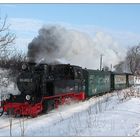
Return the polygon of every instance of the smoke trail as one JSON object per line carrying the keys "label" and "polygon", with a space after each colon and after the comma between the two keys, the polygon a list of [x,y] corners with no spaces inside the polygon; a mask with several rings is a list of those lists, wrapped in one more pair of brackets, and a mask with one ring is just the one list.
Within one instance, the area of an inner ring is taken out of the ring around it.
{"label": "smoke trail", "polygon": [[92,68],[99,68],[99,63],[100,55],[103,54],[104,62],[103,60],[104,65],[109,66],[112,64],[114,65],[118,63],[120,59],[124,57],[124,55],[121,50],[121,49],[115,41],[108,35],[101,32],[97,32],[95,36],[92,39],[88,34],[76,30],[68,29],[64,27],[57,25],[53,25],[49,26],[45,26],[43,27],[38,31],[39,35],[32,40],[28,47],[28,55],[29,61],[35,62],[38,63],[41,61],[44,63],[52,63],[56,62],[64,63],[68,63],[76,65],[79,65],[83,67]]}

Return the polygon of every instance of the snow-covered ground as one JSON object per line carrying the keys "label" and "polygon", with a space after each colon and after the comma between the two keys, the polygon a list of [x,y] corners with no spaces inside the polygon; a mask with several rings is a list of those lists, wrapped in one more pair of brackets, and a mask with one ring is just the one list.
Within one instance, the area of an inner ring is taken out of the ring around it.
{"label": "snow-covered ground", "polygon": [[11,94],[19,94],[19,90],[17,88],[16,84],[14,84],[11,80],[10,78],[9,80],[8,71],[6,70],[4,70],[0,68],[0,101],[1,99],[1,95],[13,93]]}
{"label": "snow-covered ground", "polygon": [[72,103],[69,105],[65,105],[61,106],[57,109],[53,110],[49,113],[44,115],[39,116],[36,118],[9,118],[5,115],[0,118],[0,136],[10,136],[10,122],[12,122],[11,135],[14,136],[140,136],[140,87],[135,87],[133,90],[127,89],[120,91],[111,93],[98,97],[94,97],[84,102]]}

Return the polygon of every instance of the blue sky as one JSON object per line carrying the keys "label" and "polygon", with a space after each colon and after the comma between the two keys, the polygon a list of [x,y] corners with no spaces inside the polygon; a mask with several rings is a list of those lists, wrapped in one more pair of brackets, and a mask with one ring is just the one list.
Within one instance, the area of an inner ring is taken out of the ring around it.
{"label": "blue sky", "polygon": [[140,33],[140,27],[139,29],[140,21],[140,17],[139,19],[140,13],[140,4],[20,4],[14,5],[16,4],[10,5],[4,5],[0,4],[2,14],[8,14],[9,17],[16,18],[30,18],[39,19],[48,22],[48,21],[57,22],[59,21],[64,22],[71,24],[85,25],[86,24],[92,24],[105,27],[110,28],[117,30],[123,30],[136,32]]}
{"label": "blue sky", "polygon": [[[66,26],[70,26],[74,28],[76,28],[80,30],[84,30],[92,34],[97,30],[106,33],[111,36],[123,46],[125,47],[133,45],[135,45],[139,43],[140,37],[140,4],[0,4],[1,16],[8,15],[8,21],[11,25],[11,30],[15,32],[17,34],[17,38],[20,39],[16,42],[18,47],[18,43],[23,44],[23,48],[30,42],[37,33],[38,29],[44,24],[53,23],[57,23],[62,24]],[[17,42],[20,40],[21,43]]]}

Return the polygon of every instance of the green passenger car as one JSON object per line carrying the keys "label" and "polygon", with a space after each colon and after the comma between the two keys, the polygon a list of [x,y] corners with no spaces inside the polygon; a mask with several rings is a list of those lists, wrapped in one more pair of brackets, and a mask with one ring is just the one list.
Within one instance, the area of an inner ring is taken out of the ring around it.
{"label": "green passenger car", "polygon": [[114,90],[118,90],[123,89],[127,87],[127,79],[128,81],[126,74],[124,74],[112,73],[113,80],[111,80],[115,82],[111,82],[114,84],[112,86]]}
{"label": "green passenger car", "polygon": [[109,92],[111,91],[111,72],[102,71],[96,70],[85,69],[84,72],[85,84],[85,88],[86,96],[89,97],[99,94]]}

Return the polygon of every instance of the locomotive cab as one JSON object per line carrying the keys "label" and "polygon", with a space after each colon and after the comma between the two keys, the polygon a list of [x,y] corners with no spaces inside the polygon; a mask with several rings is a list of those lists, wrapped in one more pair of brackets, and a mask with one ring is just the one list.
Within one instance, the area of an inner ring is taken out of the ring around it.
{"label": "locomotive cab", "polygon": [[[69,65],[63,64],[59,65],[56,65],[52,66],[52,73],[54,80],[50,81],[47,82],[46,85],[48,93],[52,92],[51,96],[52,95],[56,95],[65,93],[65,94],[69,92],[77,92],[82,91],[83,83],[83,77],[82,68],[77,66],[73,66],[68,64]],[[52,89],[50,88],[51,86],[52,88]]]}
{"label": "locomotive cab", "polygon": [[84,86],[82,68],[80,67],[67,64],[61,64],[57,65],[52,65],[49,70],[49,76],[44,83],[44,89],[42,93],[43,95],[43,106],[44,112],[47,110],[54,109],[52,108],[58,107],[59,104],[63,104],[69,100],[69,101],[74,99],[75,100],[83,100],[85,99]]}

